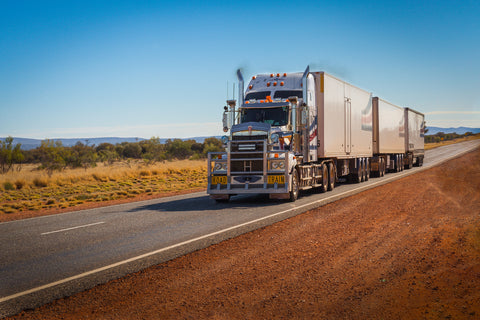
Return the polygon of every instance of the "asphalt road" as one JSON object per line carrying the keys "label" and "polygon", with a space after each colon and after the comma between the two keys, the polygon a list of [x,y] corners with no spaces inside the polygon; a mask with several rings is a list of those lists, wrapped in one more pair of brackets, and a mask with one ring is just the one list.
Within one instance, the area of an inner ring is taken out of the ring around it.
{"label": "asphalt road", "polygon": [[229,203],[218,204],[207,196],[205,192],[54,215],[4,223],[0,223],[0,317],[13,314],[86,289],[107,281],[171,259],[238,235],[276,222],[325,204],[420,171],[462,154],[480,146],[480,140],[442,147],[427,151],[423,167],[387,175],[382,178],[373,178],[362,184],[340,184],[332,192],[322,193],[305,192],[297,202],[273,201],[264,196],[234,196]]}

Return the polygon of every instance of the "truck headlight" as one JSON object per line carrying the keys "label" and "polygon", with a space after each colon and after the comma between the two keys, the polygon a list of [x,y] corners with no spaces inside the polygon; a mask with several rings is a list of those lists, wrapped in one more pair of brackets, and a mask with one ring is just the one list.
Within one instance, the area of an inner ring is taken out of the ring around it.
{"label": "truck headlight", "polygon": [[226,171],[227,169],[227,163],[225,162],[216,162],[214,166],[214,171]]}
{"label": "truck headlight", "polygon": [[222,136],[221,140],[224,145],[228,144],[229,140],[228,136]]}
{"label": "truck headlight", "polygon": [[285,167],[285,162],[283,161],[272,161],[271,164],[271,168],[272,170],[276,170],[281,169],[282,171]]}
{"label": "truck headlight", "polygon": [[275,133],[274,132],[271,136],[271,139],[272,143],[276,144],[277,143],[279,142],[279,135]]}

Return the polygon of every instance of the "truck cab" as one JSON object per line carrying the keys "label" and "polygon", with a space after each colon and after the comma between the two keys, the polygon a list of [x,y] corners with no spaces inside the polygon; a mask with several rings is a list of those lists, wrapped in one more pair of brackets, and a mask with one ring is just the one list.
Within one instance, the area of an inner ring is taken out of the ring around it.
{"label": "truck cab", "polygon": [[[301,112],[304,92],[303,88],[304,74],[300,73],[260,74],[252,77],[244,94],[241,88],[238,110],[235,110],[236,102],[231,100],[227,101],[230,108],[225,107],[224,120],[224,131],[231,133],[221,139],[227,148],[225,153],[212,153],[209,157],[209,176],[208,193],[216,200],[228,200],[231,195],[245,193],[264,193],[269,194],[271,198],[289,198],[296,199],[298,193],[292,177],[292,172],[297,163],[299,157],[303,158],[300,147],[294,147],[300,143],[300,138],[297,133],[297,141],[294,145],[295,134],[298,130],[298,123],[301,118],[305,119],[309,115]],[[243,83],[243,78],[240,73],[239,78]],[[314,97],[313,90],[309,96]]]}

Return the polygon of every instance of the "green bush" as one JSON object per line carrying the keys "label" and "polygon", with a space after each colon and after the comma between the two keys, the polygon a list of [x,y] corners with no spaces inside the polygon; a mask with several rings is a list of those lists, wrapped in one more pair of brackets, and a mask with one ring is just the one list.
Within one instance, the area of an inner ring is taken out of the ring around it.
{"label": "green bush", "polygon": [[5,190],[8,191],[15,190],[15,189],[14,185],[10,182],[7,181],[6,183],[5,181],[3,185]]}

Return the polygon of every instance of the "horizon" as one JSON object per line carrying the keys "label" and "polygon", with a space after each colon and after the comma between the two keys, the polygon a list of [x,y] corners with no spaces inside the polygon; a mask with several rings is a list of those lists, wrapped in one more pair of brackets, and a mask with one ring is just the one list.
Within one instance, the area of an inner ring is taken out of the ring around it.
{"label": "horizon", "polygon": [[[17,139],[34,140],[38,141],[47,140],[78,140],[78,141],[94,139],[137,139],[148,140],[153,138],[157,138],[161,140],[166,140],[177,139],[186,140],[200,138],[200,139],[204,138],[219,137],[225,134],[222,131],[222,134],[212,135],[191,136],[187,137],[162,137],[154,136],[147,138],[148,137],[128,136],[109,136],[87,137],[79,137],[67,138],[63,137],[43,138],[35,138],[15,136],[11,136],[12,138]],[[461,129],[466,130],[470,129],[475,130],[480,130],[480,127],[465,127],[467,126],[449,127],[426,126],[427,129],[434,128],[438,130],[441,129],[448,130]],[[2,136],[0,139],[4,139],[10,136]],[[425,135],[431,135],[426,133]]]}
{"label": "horizon", "polygon": [[306,1],[293,4],[278,1],[230,3],[215,1],[202,4],[191,1],[179,3],[152,3],[148,1],[84,1],[77,3],[49,0],[39,2],[28,0],[23,2],[9,1],[3,3],[0,12],[0,94],[0,136],[30,137],[34,139],[56,139],[108,137],[174,137],[223,136],[221,119],[225,101],[239,95],[235,71],[241,67],[245,80],[256,74],[269,72],[303,72],[308,64],[312,71],[324,71],[399,106],[412,108],[425,114],[427,126],[480,128],[480,98],[476,92],[480,85],[480,42],[480,3],[474,0],[425,2],[363,1],[344,0],[340,2]]}

